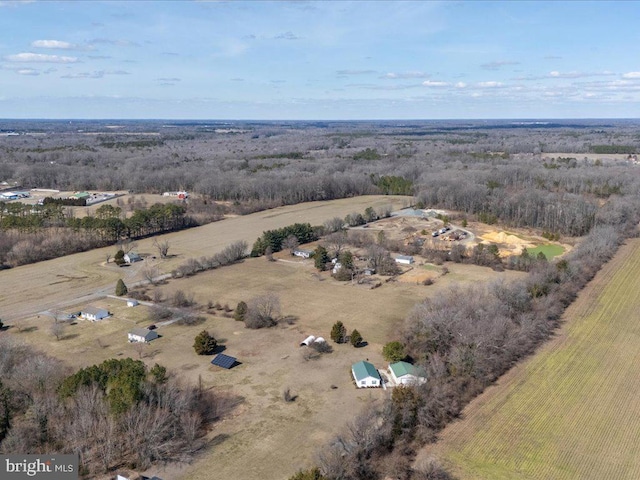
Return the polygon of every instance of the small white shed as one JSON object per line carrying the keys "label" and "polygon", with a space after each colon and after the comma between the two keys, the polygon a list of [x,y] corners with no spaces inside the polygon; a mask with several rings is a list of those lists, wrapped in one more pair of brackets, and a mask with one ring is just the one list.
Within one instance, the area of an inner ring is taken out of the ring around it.
{"label": "small white shed", "polygon": [[410,265],[410,264],[414,263],[414,258],[411,256],[398,255],[395,259],[396,264],[397,263]]}
{"label": "small white shed", "polygon": [[136,299],[128,299],[127,302],[127,307],[134,307],[140,304],[139,303]]}

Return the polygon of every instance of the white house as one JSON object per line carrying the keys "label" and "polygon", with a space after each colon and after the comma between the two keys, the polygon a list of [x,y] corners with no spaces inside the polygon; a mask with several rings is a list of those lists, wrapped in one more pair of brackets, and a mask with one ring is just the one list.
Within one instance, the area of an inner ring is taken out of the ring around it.
{"label": "white house", "polygon": [[293,255],[296,256],[307,259],[311,257],[312,256],[314,252],[310,250],[304,250],[296,249],[293,251]]}
{"label": "white house", "polygon": [[410,264],[414,263],[414,258],[411,256],[398,255],[395,259],[396,264],[397,263],[410,265]]}
{"label": "white house", "polygon": [[342,264],[340,262],[336,262],[333,267],[332,269],[332,273],[334,274],[338,273],[338,271],[342,268]]}
{"label": "white house", "polygon": [[147,343],[159,337],[155,330],[150,330],[146,328],[137,328],[132,330],[128,334],[128,341],[131,342]]}
{"label": "white house", "polygon": [[138,254],[134,252],[130,252],[125,254],[123,258],[125,262],[130,264],[133,263],[143,260],[141,256]]}
{"label": "white house", "polygon": [[108,310],[97,308],[92,306],[88,306],[83,309],[80,314],[81,318],[83,318],[91,321],[95,321],[100,320],[106,318],[110,316]]}
{"label": "white house", "polygon": [[399,361],[389,365],[389,370],[394,384],[399,385],[419,385],[426,382],[426,371],[407,362]]}
{"label": "white house", "polygon": [[381,387],[381,378],[377,370],[373,364],[365,361],[361,361],[352,365],[352,375],[358,388],[375,387]]}

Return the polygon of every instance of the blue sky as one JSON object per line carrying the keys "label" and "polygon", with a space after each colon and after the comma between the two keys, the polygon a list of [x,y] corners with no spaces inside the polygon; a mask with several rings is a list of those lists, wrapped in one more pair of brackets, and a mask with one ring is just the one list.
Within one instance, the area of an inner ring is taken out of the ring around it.
{"label": "blue sky", "polygon": [[640,116],[640,2],[411,1],[115,1],[0,1],[0,118],[156,118],[179,119],[442,119],[465,118],[633,118]]}

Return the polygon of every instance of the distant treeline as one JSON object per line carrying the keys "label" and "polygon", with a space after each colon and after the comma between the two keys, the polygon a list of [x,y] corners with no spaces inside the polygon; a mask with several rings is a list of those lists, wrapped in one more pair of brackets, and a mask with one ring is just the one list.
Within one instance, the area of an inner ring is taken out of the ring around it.
{"label": "distant treeline", "polygon": [[88,215],[82,218],[68,217],[61,205],[54,202],[43,205],[30,205],[14,202],[7,204],[0,201],[0,263],[15,266],[60,256],[116,243],[123,239],[134,239],[187,228],[197,224],[186,212],[186,206],[174,204],[154,204],[150,208],[137,210],[129,217],[124,217],[120,208],[106,204],[97,209],[95,216]]}
{"label": "distant treeline", "polygon": [[45,197],[43,200],[43,205],[51,205],[72,206],[86,206],[86,199],[82,198],[61,198]]}

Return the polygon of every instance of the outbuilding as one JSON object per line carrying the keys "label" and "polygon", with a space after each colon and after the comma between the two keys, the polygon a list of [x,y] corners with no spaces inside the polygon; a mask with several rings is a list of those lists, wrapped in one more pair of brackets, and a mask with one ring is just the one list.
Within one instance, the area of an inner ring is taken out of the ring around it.
{"label": "outbuilding", "polygon": [[80,317],[92,321],[96,321],[101,320],[110,316],[108,310],[97,308],[92,306],[88,306],[81,310]]}
{"label": "outbuilding", "polygon": [[310,250],[306,250],[296,249],[293,251],[293,255],[296,256],[306,259],[310,258],[314,253],[314,252]]}
{"label": "outbuilding", "polygon": [[316,340],[316,337],[312,335],[310,335],[304,339],[300,344],[301,348],[303,346],[308,346]]}
{"label": "outbuilding", "polygon": [[159,337],[155,330],[150,330],[146,328],[137,328],[132,330],[128,334],[128,341],[130,342],[147,343]]}
{"label": "outbuilding", "polygon": [[407,362],[399,361],[389,365],[389,370],[394,384],[399,385],[419,385],[426,382],[426,371]]}
{"label": "outbuilding", "polygon": [[381,378],[377,370],[374,365],[366,361],[361,361],[352,365],[352,374],[358,388],[377,387],[381,387]]}
{"label": "outbuilding", "polygon": [[414,258],[411,256],[398,255],[395,259],[396,264],[397,263],[410,265],[410,264],[414,263]]}
{"label": "outbuilding", "polygon": [[133,263],[143,260],[141,256],[137,253],[133,252],[130,252],[125,254],[123,258],[125,262],[130,264]]}
{"label": "outbuilding", "polygon": [[134,307],[139,305],[139,304],[138,300],[134,299],[128,299],[127,302],[127,306],[130,307]]}

